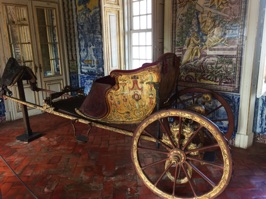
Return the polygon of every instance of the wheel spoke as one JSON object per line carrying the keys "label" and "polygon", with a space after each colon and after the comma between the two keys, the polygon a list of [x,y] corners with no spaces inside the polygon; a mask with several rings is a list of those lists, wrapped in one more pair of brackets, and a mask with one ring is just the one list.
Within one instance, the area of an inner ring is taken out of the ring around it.
{"label": "wheel spoke", "polygon": [[223,107],[222,103],[221,105],[212,110],[205,114],[207,115],[207,116],[214,112]]}
{"label": "wheel spoke", "polygon": [[202,128],[204,126],[201,125],[192,135],[188,140],[184,146],[182,148],[183,152],[189,144],[190,144],[193,139],[198,133]]}
{"label": "wheel spoke", "polygon": [[214,187],[217,185],[203,173],[193,164],[191,162],[187,162],[187,164],[189,164],[192,168],[194,171],[195,171],[206,181],[213,187]]}
{"label": "wheel spoke", "polygon": [[173,164],[172,162],[171,165],[170,163],[167,167],[163,172],[154,185],[157,186],[157,185],[163,177]]}
{"label": "wheel spoke", "polygon": [[170,151],[172,149],[168,147],[170,146],[167,145],[157,138],[156,138],[145,130],[143,130],[143,132],[153,138],[161,144],[162,144],[162,147],[163,145],[166,149],[166,150]]}
{"label": "wheel spoke", "polygon": [[[192,101],[194,105],[195,103],[195,96],[194,98],[195,93],[193,93],[192,96]],[[197,98],[197,97],[196,96],[196,98]]]}
{"label": "wheel spoke", "polygon": [[217,142],[213,136],[213,135],[209,133],[210,132],[205,130],[205,135],[207,136],[208,140],[209,140],[213,143],[211,144],[217,144]]}
{"label": "wheel spoke", "polygon": [[193,185],[187,172],[183,164],[181,164],[182,169],[185,174],[187,178],[192,191],[195,197],[197,197],[197,195],[195,191],[194,185]]}
{"label": "wheel spoke", "polygon": [[150,151],[157,153],[163,154],[167,155],[168,153],[169,152],[161,151],[157,150],[159,149],[153,149],[144,147],[138,146],[138,149]]}
{"label": "wheel spoke", "polygon": [[188,156],[187,155],[187,159],[190,160],[198,162],[202,164],[207,164],[220,169],[224,169],[224,166],[219,164],[215,164],[210,162],[195,158]]}
{"label": "wheel spoke", "polygon": [[182,128],[182,117],[179,117],[179,128],[178,141],[178,147],[180,150],[181,146],[181,142],[180,144],[181,138],[181,133],[183,129]]}
{"label": "wheel spoke", "polygon": [[213,120],[214,124],[216,122],[221,122],[228,121],[228,118],[220,119],[212,119],[210,118],[212,122]]}
{"label": "wheel spoke", "polygon": [[197,94],[196,96],[196,93],[192,93],[192,104],[195,104],[196,100],[194,99],[196,99],[200,96],[202,96],[202,94]]}
{"label": "wheel spoke", "polygon": [[160,127],[162,127],[162,129],[167,136],[171,143],[173,148],[174,148],[176,147],[171,135],[170,129],[168,121],[164,118],[163,119],[159,119]]}
{"label": "wheel spoke", "polygon": [[179,96],[178,98],[180,102],[179,105],[180,103],[185,107],[187,107],[187,104],[185,102],[191,101],[193,102],[189,104],[189,106],[193,105],[195,103],[195,99],[196,99],[202,96],[202,94],[197,94],[196,96],[193,92],[192,96],[188,97],[189,98],[181,99]]}
{"label": "wheel spoke", "polygon": [[[175,194],[176,182],[178,175],[179,177],[180,172],[180,168],[178,164],[176,164],[174,178],[173,188],[173,192],[172,194],[174,197]],[[179,173],[178,171],[179,168]]]}
{"label": "wheel spoke", "polygon": [[165,159],[154,162],[147,165],[141,167],[142,170],[148,169],[147,168],[161,163],[166,161],[168,158],[165,158]]}
{"label": "wheel spoke", "polygon": [[186,107],[185,101],[187,100],[183,100],[178,96],[179,103],[176,104],[182,104],[184,108],[185,107]]}
{"label": "wheel spoke", "polygon": [[194,152],[204,151],[207,150],[212,149],[219,148],[218,142],[217,144],[212,145],[199,148],[189,150],[184,153],[188,154]]}
{"label": "wheel spoke", "polygon": [[180,164],[178,168],[178,173],[177,178],[181,177],[180,176],[181,170]]}

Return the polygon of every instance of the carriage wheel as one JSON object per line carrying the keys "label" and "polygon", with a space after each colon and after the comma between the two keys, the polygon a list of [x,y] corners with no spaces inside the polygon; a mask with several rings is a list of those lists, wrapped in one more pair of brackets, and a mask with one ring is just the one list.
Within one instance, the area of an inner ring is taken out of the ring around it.
{"label": "carriage wheel", "polygon": [[234,116],[230,106],[222,96],[215,92],[207,89],[197,88],[188,88],[186,89],[180,90],[178,93],[178,101],[177,99],[178,108],[184,109],[188,109],[192,110],[195,109],[199,109],[198,105],[202,105],[203,106],[200,106],[205,108],[205,110],[195,110],[201,112],[205,112],[202,114],[209,118],[212,121],[219,127],[227,139],[230,140],[234,131]]}
{"label": "carriage wheel", "polygon": [[[156,112],[144,120],[137,128],[134,133],[132,147],[132,158],[136,171],[146,186],[159,196],[165,198],[214,198],[220,194],[226,187],[230,181],[232,170],[232,161],[230,151],[226,141],[216,125],[205,117],[194,112],[183,110],[177,110],[171,109]],[[160,131],[160,138],[157,137],[157,131]]]}

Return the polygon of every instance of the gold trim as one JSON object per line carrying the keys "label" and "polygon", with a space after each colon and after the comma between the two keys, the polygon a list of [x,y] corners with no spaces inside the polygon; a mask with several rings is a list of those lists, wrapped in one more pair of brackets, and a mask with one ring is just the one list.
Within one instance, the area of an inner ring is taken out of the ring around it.
{"label": "gold trim", "polygon": [[13,97],[7,96],[2,96],[6,99],[9,99],[13,101],[32,108],[40,110],[44,112],[68,119],[74,121],[79,122],[85,124],[89,124],[96,127],[111,131],[121,134],[129,136],[133,136],[133,132],[128,131],[112,127],[102,124],[78,117],[73,116],[62,113],[54,110],[54,108],[45,103],[44,104],[43,106],[37,105],[29,102],[23,101],[19,99]]}

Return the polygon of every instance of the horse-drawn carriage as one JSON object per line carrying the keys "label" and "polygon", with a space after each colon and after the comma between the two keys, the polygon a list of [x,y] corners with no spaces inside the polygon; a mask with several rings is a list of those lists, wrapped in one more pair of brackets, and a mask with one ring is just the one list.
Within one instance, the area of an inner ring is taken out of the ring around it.
{"label": "horse-drawn carriage", "polygon": [[[132,136],[132,161],[139,177],[149,189],[162,198],[214,198],[224,191],[231,178],[232,170],[232,160],[227,140],[231,138],[234,128],[234,121],[232,112],[227,102],[218,94],[210,90],[191,88],[179,90],[177,86],[178,80],[180,61],[174,53],[165,53],[156,62],[144,64],[139,68],[134,70],[113,70],[110,75],[95,80],[88,95],[79,95],[65,98],[66,94],[72,90],[66,88],[61,92],[55,92],[45,99],[42,106],[28,102],[24,98],[20,99],[12,97],[8,87],[24,80],[29,80],[33,92],[42,92],[46,90],[37,87],[35,77],[28,67],[18,65],[15,59],[9,59],[2,77],[2,96],[28,107],[36,108],[46,112],[70,119],[72,123],[79,122],[104,129],[110,130],[114,132]],[[222,123],[226,127],[223,133],[218,126]],[[218,117],[223,114],[225,118]],[[217,112],[224,112],[218,115]]]}

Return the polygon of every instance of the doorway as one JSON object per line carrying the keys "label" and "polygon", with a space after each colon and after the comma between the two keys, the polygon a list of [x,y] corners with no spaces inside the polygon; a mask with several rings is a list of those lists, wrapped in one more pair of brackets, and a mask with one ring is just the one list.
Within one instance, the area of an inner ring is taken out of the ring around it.
{"label": "doorway", "polygon": [[[1,57],[3,57],[6,63],[9,57],[13,57],[18,61],[20,65],[25,65],[31,68],[37,77],[38,86],[49,90],[60,91],[67,84],[67,62],[64,58],[63,34],[62,17],[60,9],[61,4],[56,1],[52,3],[50,2],[23,0],[0,0],[0,23],[2,35],[1,39],[2,41],[3,49]],[[32,92],[29,86],[25,80],[24,84],[24,88],[27,102],[28,101],[35,104],[42,105],[43,101],[47,94],[43,92]],[[6,120],[12,120],[17,119],[22,117],[21,106],[16,103],[8,101],[6,103]],[[28,109],[29,115],[39,114],[41,111],[34,109]],[[14,97],[18,97],[18,90],[16,86],[13,86],[12,91]]]}

